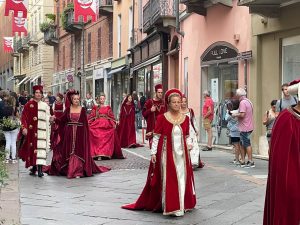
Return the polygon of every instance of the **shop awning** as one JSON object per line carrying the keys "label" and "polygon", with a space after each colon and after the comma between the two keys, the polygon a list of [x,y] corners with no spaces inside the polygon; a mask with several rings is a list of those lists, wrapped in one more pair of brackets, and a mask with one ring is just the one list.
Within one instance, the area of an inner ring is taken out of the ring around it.
{"label": "shop awning", "polygon": [[113,75],[113,74],[121,72],[126,66],[124,66],[114,69],[113,69],[107,74],[109,75]]}
{"label": "shop awning", "polygon": [[69,83],[67,80],[66,82],[58,83],[47,86],[48,87],[53,87],[58,86],[64,84]]}
{"label": "shop awning", "polygon": [[15,78],[16,77],[12,76],[8,78],[7,81],[11,81],[15,79]]}
{"label": "shop awning", "polygon": [[133,68],[133,71],[135,71],[142,68],[147,66],[159,60],[160,60],[161,56],[159,55],[157,56],[152,58],[148,60],[137,65]]}
{"label": "shop awning", "polygon": [[[31,78],[27,76],[23,79],[16,85],[19,86],[24,83],[25,84]],[[25,81],[26,81],[26,82]],[[25,82],[25,83],[24,83]]]}
{"label": "shop awning", "polygon": [[33,82],[40,77],[42,76],[40,75],[38,75],[36,76],[31,79],[31,82]]}

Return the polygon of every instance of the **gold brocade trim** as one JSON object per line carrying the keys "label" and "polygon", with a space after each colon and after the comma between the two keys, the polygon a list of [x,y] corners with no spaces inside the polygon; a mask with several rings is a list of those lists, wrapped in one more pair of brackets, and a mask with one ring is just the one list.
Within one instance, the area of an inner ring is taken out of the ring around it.
{"label": "gold brocade trim", "polygon": [[167,160],[166,161],[167,155],[166,146],[167,140],[167,136],[164,136],[162,149],[161,162],[161,172],[162,186],[163,184],[162,191],[162,207],[165,213],[165,201],[166,185],[166,176]]}
{"label": "gold brocade trim", "polygon": [[174,125],[178,125],[182,124],[185,120],[186,116],[182,114],[180,114],[180,118],[177,120],[176,121],[169,117],[168,113],[164,113],[164,115],[168,122],[169,122]]}
{"label": "gold brocade trim", "polygon": [[103,155],[94,155],[96,156],[92,156],[92,158],[101,157],[105,157],[111,159],[111,156]]}

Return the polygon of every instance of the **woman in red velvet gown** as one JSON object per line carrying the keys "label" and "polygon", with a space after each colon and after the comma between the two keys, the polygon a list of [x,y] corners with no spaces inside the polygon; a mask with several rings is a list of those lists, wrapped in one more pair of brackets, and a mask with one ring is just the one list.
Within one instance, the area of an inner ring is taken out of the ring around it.
{"label": "woman in red velvet gown", "polygon": [[121,148],[119,139],[116,130],[116,124],[117,124],[110,106],[104,105],[106,98],[103,93],[99,98],[99,106],[94,106],[89,116],[89,138],[91,146],[90,152],[93,158],[101,158],[108,159],[115,158],[124,159]]}
{"label": "woman in red velvet gown", "polygon": [[[290,107],[280,113],[276,120],[272,130],[272,135],[270,148],[269,165],[269,170],[266,193],[263,225],[300,225],[300,102],[298,101],[297,105],[293,107]],[[292,95],[296,95],[300,96],[300,80],[291,83],[287,91]]]}
{"label": "woman in red velvet gown", "polygon": [[[60,156],[60,153],[58,149],[57,151],[57,146],[60,141],[63,134],[64,127],[62,127],[55,123],[52,123],[51,128],[50,142],[50,146],[52,150],[53,153],[51,167],[52,174],[59,174],[60,169],[60,165],[58,164],[57,163]],[[65,106],[63,100],[63,95],[59,93],[57,93],[56,100],[52,107],[55,118],[59,118],[63,115],[65,108]]]}
{"label": "woman in red velvet gown", "polygon": [[133,101],[132,95],[129,94],[125,99],[122,104],[121,108],[120,113],[119,125],[117,129],[120,141],[121,147],[124,148],[137,147],[141,147],[142,145],[137,144],[136,141],[135,117],[135,109],[132,99]]}
{"label": "woman in red velvet gown", "polygon": [[123,206],[121,208],[137,210],[162,211],[164,215],[183,216],[185,211],[193,209],[196,203],[196,199],[192,166],[188,151],[192,148],[192,141],[188,138],[189,132],[189,118],[186,116],[180,113],[181,99],[182,93],[177,89],[171,89],[165,93],[165,102],[169,109],[166,113],[158,116],[154,131],[153,142],[151,152],[151,161],[148,173],[147,181],[142,193],[135,203]]}
{"label": "woman in red velvet gown", "polygon": [[78,92],[72,91],[74,92],[68,92],[67,96],[71,104],[69,108],[68,107],[60,118],[55,118],[55,123],[59,124],[59,126],[64,127],[63,133],[64,137],[59,143],[57,147],[58,151],[60,152],[60,156],[56,160],[56,162],[52,161],[52,165],[54,163],[57,165],[58,171],[51,171],[51,165],[47,172],[51,175],[64,175],[68,178],[77,178],[87,176],[92,176],[93,173],[98,173],[105,172],[109,170],[108,168],[96,165],[91,156],[90,149],[89,136],[88,123],[86,115],[85,109],[80,106],[80,98]]}

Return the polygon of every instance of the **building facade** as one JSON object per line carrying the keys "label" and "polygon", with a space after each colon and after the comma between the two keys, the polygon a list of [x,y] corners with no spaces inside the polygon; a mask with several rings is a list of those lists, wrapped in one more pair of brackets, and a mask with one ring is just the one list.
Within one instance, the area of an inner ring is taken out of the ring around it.
{"label": "building facade", "polygon": [[14,55],[15,77],[22,77],[22,79],[16,84],[15,89],[17,92],[21,92],[23,90],[27,90],[29,93],[32,92],[32,86],[39,84],[44,86],[45,91],[50,91],[49,85],[50,85],[52,81],[53,67],[53,47],[44,44],[44,38],[42,30],[43,25],[49,23],[52,18],[48,15],[53,15],[53,11],[54,7],[53,2],[45,0],[36,1],[30,0],[29,4],[27,20],[27,25],[28,35],[25,37],[23,33],[21,38],[16,37],[16,46]]}
{"label": "building facade", "polygon": [[[11,54],[12,53],[6,53],[2,50],[1,52],[0,50],[0,86],[2,89],[6,89],[13,90],[15,81],[13,75],[14,71],[13,58]],[[0,45],[3,49],[3,37],[11,37],[12,35],[12,15],[8,16],[9,17],[4,16],[5,7],[5,3],[0,6],[0,17],[2,18],[0,22],[0,28],[2,36],[1,40],[0,41]]]}
{"label": "building facade", "polygon": [[300,26],[299,19],[300,3],[296,1],[274,1],[268,2],[268,6],[261,6],[267,3],[263,0],[256,0],[251,2],[244,1],[240,1],[240,5],[249,6],[249,11],[253,14],[251,22],[252,26],[252,38],[251,47],[253,51],[253,59],[250,65],[250,75],[249,79],[250,97],[257,108],[262,110],[255,110],[255,123],[256,131],[254,134],[254,141],[260,154],[267,155],[268,147],[265,138],[266,129],[261,122],[264,114],[270,107],[270,103],[273,99],[277,99],[281,98],[281,84],[288,83],[300,77]]}
{"label": "building facade", "polygon": [[250,92],[249,77],[249,68],[250,60],[240,56],[251,50],[251,18],[247,7],[239,7],[237,0],[229,1],[205,1],[204,4],[192,0],[190,1],[184,1],[186,6],[180,6],[181,11],[179,19],[180,25],[171,34],[170,41],[168,47],[169,51],[168,56],[169,70],[168,87],[176,87],[182,90],[188,98],[189,107],[194,109],[200,130],[200,141],[206,143],[206,133],[202,126],[202,118],[201,113],[204,100],[202,94],[205,90],[209,90],[215,105],[213,128],[213,143],[217,145],[229,145],[229,139],[226,133],[227,129],[227,123],[225,119],[226,109],[226,104],[235,94],[236,89],[240,87],[245,88]]}
{"label": "building facade", "polygon": [[74,7],[72,1],[63,0],[56,2],[55,13],[57,18],[63,18],[55,21],[55,28],[48,31],[49,34],[45,33],[45,38],[50,37],[47,44],[54,46],[54,72],[51,86],[54,93],[64,92],[69,88],[74,88],[81,91],[83,98],[87,93],[91,93],[94,98],[102,92],[110,94],[110,88],[111,82],[107,74],[111,68],[112,50],[112,25],[112,17],[113,7],[112,0],[100,0],[99,10],[100,16],[96,22],[90,22],[84,23],[79,21],[78,23],[74,22]]}

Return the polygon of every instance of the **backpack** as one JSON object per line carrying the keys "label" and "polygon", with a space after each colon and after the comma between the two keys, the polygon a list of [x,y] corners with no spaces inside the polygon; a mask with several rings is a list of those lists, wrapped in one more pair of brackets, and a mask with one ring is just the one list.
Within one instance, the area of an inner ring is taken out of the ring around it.
{"label": "backpack", "polygon": [[[282,99],[278,100],[280,101],[279,108],[279,112],[283,111],[282,110]],[[294,98],[296,105],[297,103],[297,99],[294,95],[293,97]]]}

